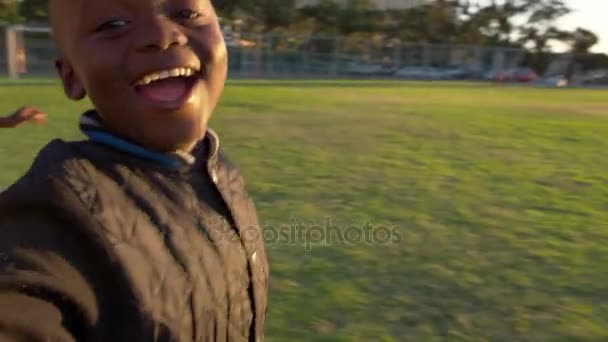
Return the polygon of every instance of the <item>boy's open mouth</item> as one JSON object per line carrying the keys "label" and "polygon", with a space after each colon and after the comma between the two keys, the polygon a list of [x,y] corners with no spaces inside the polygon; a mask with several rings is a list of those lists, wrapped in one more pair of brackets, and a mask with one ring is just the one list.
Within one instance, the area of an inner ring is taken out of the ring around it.
{"label": "boy's open mouth", "polygon": [[135,88],[138,93],[149,100],[157,102],[166,102],[170,103],[184,100],[187,98],[198,79],[198,71],[190,68],[174,68],[149,74],[136,83]]}

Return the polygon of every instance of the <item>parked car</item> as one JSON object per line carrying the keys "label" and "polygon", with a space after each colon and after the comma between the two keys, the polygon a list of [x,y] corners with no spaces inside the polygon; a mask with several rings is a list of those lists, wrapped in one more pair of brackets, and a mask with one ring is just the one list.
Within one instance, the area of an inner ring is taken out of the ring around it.
{"label": "parked car", "polygon": [[519,67],[515,68],[507,69],[504,70],[492,71],[486,74],[485,79],[500,82],[513,82],[528,83],[537,81],[539,78],[538,74],[530,68],[526,67]]}
{"label": "parked car", "polygon": [[553,75],[555,76],[550,76],[543,78],[543,79],[539,81],[543,84],[556,87],[565,87],[569,85],[569,82],[565,75]]}
{"label": "parked car", "polygon": [[402,78],[420,80],[438,80],[443,79],[444,75],[439,68],[429,67],[410,67],[412,66],[402,68],[396,71],[394,75],[397,77]]}
{"label": "parked car", "polygon": [[588,73],[587,74],[583,79],[583,84],[588,85],[601,85],[608,86],[608,70],[595,70]]}
{"label": "parked car", "polygon": [[468,68],[459,66],[451,66],[443,68],[440,69],[441,77],[442,79],[451,80],[459,80],[468,79],[470,74],[470,72]]}
{"label": "parked car", "polygon": [[516,82],[521,82],[525,83],[534,82],[538,80],[539,79],[539,75],[533,70],[530,68],[524,67],[522,68],[517,68],[512,71],[512,73],[507,76],[509,80]]}
{"label": "parked car", "polygon": [[351,75],[362,76],[392,76],[395,72],[395,68],[388,66],[381,65],[377,64],[368,64],[353,62],[348,64],[346,68],[346,72]]}

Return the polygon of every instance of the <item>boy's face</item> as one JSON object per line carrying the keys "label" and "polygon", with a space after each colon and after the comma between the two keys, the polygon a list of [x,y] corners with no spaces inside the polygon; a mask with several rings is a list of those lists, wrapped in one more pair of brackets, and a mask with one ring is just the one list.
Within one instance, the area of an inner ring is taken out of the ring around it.
{"label": "boy's face", "polygon": [[222,93],[227,72],[227,58],[225,45],[216,14],[210,0],[51,0],[51,20],[63,57],[56,62],[67,96],[76,100],[88,95],[107,126],[114,132],[152,149],[166,151],[180,149],[189,151],[205,132],[208,120]]}

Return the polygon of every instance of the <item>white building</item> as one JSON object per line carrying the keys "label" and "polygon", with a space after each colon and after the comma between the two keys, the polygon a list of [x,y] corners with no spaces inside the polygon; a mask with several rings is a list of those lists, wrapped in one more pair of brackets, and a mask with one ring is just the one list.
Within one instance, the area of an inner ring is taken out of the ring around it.
{"label": "white building", "polygon": [[[377,9],[382,10],[403,10],[423,5],[431,2],[434,0],[373,0],[371,1]],[[296,7],[300,8],[307,6],[313,6],[319,3],[319,0],[296,0]],[[347,5],[351,0],[333,0],[337,3],[343,6]]]}

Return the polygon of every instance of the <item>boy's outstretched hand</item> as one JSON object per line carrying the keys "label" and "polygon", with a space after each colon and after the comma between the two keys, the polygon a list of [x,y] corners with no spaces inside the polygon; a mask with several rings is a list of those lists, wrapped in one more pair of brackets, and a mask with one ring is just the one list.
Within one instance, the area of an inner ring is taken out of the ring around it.
{"label": "boy's outstretched hand", "polygon": [[46,122],[46,114],[40,111],[36,108],[28,106],[25,106],[20,108],[12,114],[4,117],[0,117],[0,127],[5,127],[10,128],[18,126],[23,123],[28,122],[37,124],[41,124]]}

